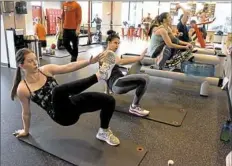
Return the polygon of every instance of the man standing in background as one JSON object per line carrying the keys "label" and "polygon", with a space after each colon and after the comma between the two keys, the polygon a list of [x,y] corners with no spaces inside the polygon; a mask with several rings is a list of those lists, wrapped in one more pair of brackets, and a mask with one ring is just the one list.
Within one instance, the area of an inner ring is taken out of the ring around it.
{"label": "man standing in background", "polygon": [[144,29],[143,30],[144,34],[148,40],[148,34],[150,27],[151,21],[152,23],[152,18],[150,17],[150,13],[148,13],[147,17],[143,18],[142,21],[143,26],[144,24]]}
{"label": "man standing in background", "polygon": [[[80,4],[75,1],[67,1],[63,3],[62,10],[63,10],[62,15],[63,33],[63,40],[64,46],[71,56],[71,62],[73,62],[77,60],[78,52],[79,37],[78,37],[80,33],[80,26],[82,19],[82,10]],[[72,42],[72,48],[70,43],[70,42]]]}
{"label": "man standing in background", "polygon": [[94,23],[95,21],[96,25],[96,30],[100,30],[99,31],[101,30],[101,26],[102,20],[98,15],[97,13],[95,16],[95,17],[91,23]]}
{"label": "man standing in background", "polygon": [[[42,54],[46,53],[47,42],[46,39],[46,32],[45,27],[41,22],[41,18],[37,17],[35,20],[34,31],[34,35],[38,36],[38,38],[42,48],[43,48],[42,53]],[[42,58],[42,56],[41,54],[39,58]]]}

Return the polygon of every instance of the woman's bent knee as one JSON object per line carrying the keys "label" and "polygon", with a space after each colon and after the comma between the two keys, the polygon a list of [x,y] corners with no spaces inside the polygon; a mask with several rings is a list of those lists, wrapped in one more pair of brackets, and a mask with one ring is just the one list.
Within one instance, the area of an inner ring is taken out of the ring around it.
{"label": "woman's bent knee", "polygon": [[67,113],[64,115],[56,115],[53,119],[55,122],[62,126],[70,126],[76,124],[79,119],[79,115],[75,113],[76,114],[71,114]]}
{"label": "woman's bent knee", "polygon": [[113,97],[109,95],[108,96],[108,102],[107,100],[108,104],[109,104],[115,107],[116,102],[114,97]]}
{"label": "woman's bent knee", "polygon": [[144,74],[144,77],[147,83],[151,82],[150,81],[150,76],[148,74]]}

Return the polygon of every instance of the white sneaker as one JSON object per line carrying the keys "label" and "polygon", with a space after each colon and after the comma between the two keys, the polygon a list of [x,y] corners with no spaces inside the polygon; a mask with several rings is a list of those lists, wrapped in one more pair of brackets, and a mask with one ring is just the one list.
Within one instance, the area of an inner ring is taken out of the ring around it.
{"label": "white sneaker", "polygon": [[108,51],[104,54],[106,54],[104,58],[101,61],[102,64],[99,69],[100,77],[100,78],[104,80],[108,80],[110,78],[113,67],[114,69],[116,59],[115,56],[116,56],[114,52],[112,51]]}
{"label": "white sneaker", "polygon": [[147,110],[143,109],[139,106],[132,107],[132,106],[131,104],[129,111],[130,113],[140,116],[145,116],[149,115],[150,112]]}
{"label": "white sneaker", "polygon": [[109,145],[116,146],[120,144],[120,140],[115,136],[113,134],[111,130],[109,129],[105,129],[99,128],[98,132],[96,136],[96,138],[102,141],[104,141],[108,143]]}

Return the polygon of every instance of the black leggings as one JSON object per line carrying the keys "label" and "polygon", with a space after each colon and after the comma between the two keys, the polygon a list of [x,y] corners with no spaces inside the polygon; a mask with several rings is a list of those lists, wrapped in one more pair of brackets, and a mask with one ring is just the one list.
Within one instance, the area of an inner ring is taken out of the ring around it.
{"label": "black leggings", "polygon": [[[71,29],[64,29],[63,32],[63,42],[64,46],[71,56],[71,61],[76,61],[78,54],[78,50],[79,38],[76,34],[76,31]],[[72,42],[72,46],[71,48],[70,42]]]}
{"label": "black leggings", "polygon": [[92,76],[72,82],[61,85],[54,88],[52,95],[52,100],[55,114],[54,121],[63,126],[67,126],[75,124],[78,120],[80,115],[84,113],[97,111],[101,109],[100,116],[101,124],[101,128],[106,129],[109,127],[109,123],[115,109],[115,99],[111,96],[107,95],[103,93],[93,92],[82,92],[91,86],[98,82],[96,75],[92,75]]}

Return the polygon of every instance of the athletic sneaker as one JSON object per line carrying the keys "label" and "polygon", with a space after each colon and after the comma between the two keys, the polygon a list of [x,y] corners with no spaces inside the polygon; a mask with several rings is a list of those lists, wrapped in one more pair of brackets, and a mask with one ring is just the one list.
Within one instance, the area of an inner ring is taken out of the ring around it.
{"label": "athletic sneaker", "polygon": [[96,138],[102,141],[104,141],[108,143],[109,145],[116,146],[120,144],[120,140],[115,136],[113,134],[111,130],[109,129],[105,129],[99,128],[98,132],[96,136]]}
{"label": "athletic sneaker", "polygon": [[106,55],[101,61],[102,64],[99,69],[100,77],[100,78],[104,80],[108,80],[110,78],[113,67],[114,69],[116,59],[115,58],[115,53],[111,51],[108,51],[105,53]]}
{"label": "athletic sneaker", "polygon": [[134,106],[134,108],[131,104],[129,111],[130,113],[140,116],[147,116],[150,112],[144,109],[143,109],[138,105],[139,106]]}

